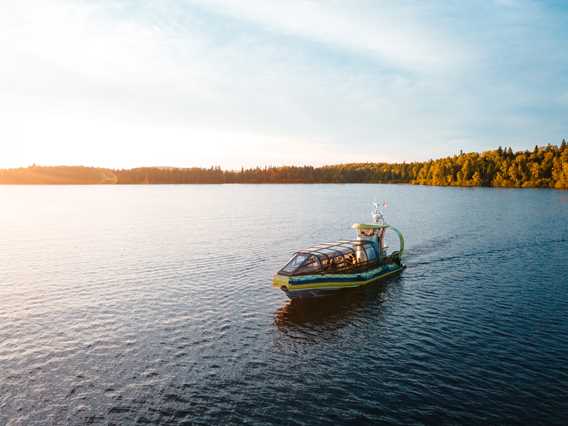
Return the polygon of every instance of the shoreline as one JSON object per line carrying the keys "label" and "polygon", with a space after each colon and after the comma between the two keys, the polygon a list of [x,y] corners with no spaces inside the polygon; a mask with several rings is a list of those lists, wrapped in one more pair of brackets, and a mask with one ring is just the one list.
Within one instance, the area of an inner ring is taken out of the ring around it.
{"label": "shoreline", "polygon": [[566,191],[568,188],[560,188],[541,186],[486,186],[480,185],[476,186],[470,185],[438,185],[417,183],[399,182],[220,182],[216,183],[210,182],[198,183],[200,182],[188,183],[82,183],[70,182],[68,183],[0,183],[0,187],[18,187],[41,186],[54,187],[77,186],[83,187],[92,186],[99,186],[110,187],[117,186],[122,187],[151,186],[211,186],[234,185],[266,186],[267,185],[281,186],[294,185],[394,185],[422,187],[452,188],[467,189],[465,188],[504,189],[524,190],[527,189],[550,190]]}

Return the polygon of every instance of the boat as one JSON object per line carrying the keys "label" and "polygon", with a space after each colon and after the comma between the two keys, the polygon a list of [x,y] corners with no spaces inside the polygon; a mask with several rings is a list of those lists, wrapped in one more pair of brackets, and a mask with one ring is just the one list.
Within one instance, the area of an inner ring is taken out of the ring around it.
{"label": "boat", "polygon": [[[356,232],[356,240],[341,240],[336,242],[320,244],[296,252],[285,266],[277,272],[272,281],[272,286],[281,289],[290,299],[303,298],[309,298],[333,295],[344,290],[358,288],[373,284],[392,276],[400,274],[406,267],[402,262],[402,257],[404,249],[404,239],[402,233],[395,227],[386,223],[377,203],[375,203],[375,209],[372,215],[373,223],[356,223],[351,226]],[[385,236],[388,231],[393,231],[399,238],[399,249],[389,254],[388,248],[385,244]]]}

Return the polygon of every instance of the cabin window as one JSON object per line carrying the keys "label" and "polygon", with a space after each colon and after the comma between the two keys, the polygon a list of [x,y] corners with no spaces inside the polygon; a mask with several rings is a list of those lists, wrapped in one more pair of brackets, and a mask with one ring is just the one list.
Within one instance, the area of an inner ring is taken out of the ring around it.
{"label": "cabin window", "polygon": [[336,255],[334,257],[328,258],[330,259],[325,261],[325,267],[323,262],[322,261],[322,266],[324,266],[326,272],[331,273],[337,272],[342,270],[345,268],[344,257],[343,255]]}
{"label": "cabin window", "polygon": [[346,266],[346,268],[350,268],[356,266],[356,258],[353,253],[349,253],[344,257],[344,261]]}
{"label": "cabin window", "polygon": [[370,245],[366,246],[365,247],[365,248],[367,256],[369,262],[373,262],[377,260],[377,254],[374,246]]}
{"label": "cabin window", "polygon": [[308,258],[301,266],[296,272],[298,274],[308,274],[318,272],[320,271],[320,264],[316,256],[311,255]]}

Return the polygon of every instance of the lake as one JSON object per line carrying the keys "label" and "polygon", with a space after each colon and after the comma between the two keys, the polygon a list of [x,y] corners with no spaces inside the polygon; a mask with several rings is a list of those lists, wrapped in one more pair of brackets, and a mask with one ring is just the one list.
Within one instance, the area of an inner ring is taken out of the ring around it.
{"label": "lake", "polygon": [[[568,192],[529,189],[449,188],[366,184],[358,185],[60,186],[0,186],[0,424],[123,424],[144,423],[199,424],[420,424],[565,424],[568,413]],[[404,274],[383,284],[308,303],[291,303],[280,290],[271,288],[271,277],[297,250],[315,243],[353,237],[351,223],[371,220],[372,201],[388,200],[385,218],[404,233],[407,247]]]}

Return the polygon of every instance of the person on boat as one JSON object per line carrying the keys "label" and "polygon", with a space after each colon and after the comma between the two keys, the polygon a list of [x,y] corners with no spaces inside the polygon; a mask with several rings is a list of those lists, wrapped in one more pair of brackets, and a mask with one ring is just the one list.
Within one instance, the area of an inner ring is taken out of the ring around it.
{"label": "person on boat", "polygon": [[328,269],[329,273],[333,273],[336,272],[337,267],[336,266],[334,259],[332,257],[329,262]]}

